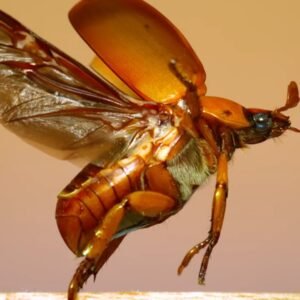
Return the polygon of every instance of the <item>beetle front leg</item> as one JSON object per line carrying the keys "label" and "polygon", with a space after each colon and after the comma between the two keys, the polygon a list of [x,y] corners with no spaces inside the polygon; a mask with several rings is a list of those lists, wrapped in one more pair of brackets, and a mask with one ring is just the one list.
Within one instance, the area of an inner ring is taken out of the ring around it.
{"label": "beetle front leg", "polygon": [[206,251],[203,257],[199,274],[198,279],[199,284],[204,284],[206,272],[209,260],[213,249],[217,243],[219,239],[223,223],[225,212],[226,204],[226,200],[228,192],[228,174],[227,170],[228,158],[226,152],[222,152],[218,159],[217,180],[214,194],[212,211],[211,226],[208,236],[205,240],[197,244],[188,251],[180,265],[178,269],[178,274],[180,275],[185,267],[188,265],[193,256],[199,252],[202,249],[206,247]]}
{"label": "beetle front leg", "polygon": [[95,230],[94,235],[85,248],[82,253],[85,257],[77,269],[70,283],[68,293],[68,300],[75,300],[78,292],[91,275],[96,276],[97,273],[102,266],[122,241],[123,237],[114,240],[113,237],[117,232],[127,210],[132,210],[146,217],[150,217],[157,218],[162,217],[173,209],[177,203],[174,199],[166,195],[157,192],[147,191],[137,191],[128,195],[119,203],[113,206],[108,212],[99,226]]}

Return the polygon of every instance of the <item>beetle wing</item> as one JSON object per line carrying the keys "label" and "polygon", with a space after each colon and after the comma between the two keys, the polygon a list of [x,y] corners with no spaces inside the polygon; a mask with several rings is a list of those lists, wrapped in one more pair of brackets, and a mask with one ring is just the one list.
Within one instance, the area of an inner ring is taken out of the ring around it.
{"label": "beetle wing", "polygon": [[118,158],[131,144],[136,137],[137,132],[141,131],[145,123],[141,111],[145,113],[145,109],[134,103],[120,91],[113,87],[103,79],[97,77],[75,61],[28,30],[15,20],[4,13],[0,11],[0,121],[7,128],[36,146],[51,154],[60,158],[85,161],[97,160],[100,165],[105,164]]}
{"label": "beetle wing", "polygon": [[205,70],[190,45],[180,32],[161,14],[148,4],[140,0],[81,0],[70,12],[69,17],[76,30],[96,53],[130,88],[143,98],[162,103],[173,103],[185,95],[186,88],[170,69],[170,61],[175,60],[180,71],[197,85],[200,94],[205,93]]}
{"label": "beetle wing", "polygon": [[100,75],[104,77],[106,79],[116,87],[126,94],[136,98],[138,97],[128,86],[112,71],[111,70],[103,61],[96,56],[92,61],[90,65],[91,68]]}

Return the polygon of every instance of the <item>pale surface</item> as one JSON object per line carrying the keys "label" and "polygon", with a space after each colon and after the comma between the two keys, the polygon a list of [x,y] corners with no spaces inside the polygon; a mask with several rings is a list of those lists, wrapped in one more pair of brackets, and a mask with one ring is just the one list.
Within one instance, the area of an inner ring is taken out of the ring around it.
{"label": "pale surface", "polygon": [[[79,295],[78,300],[148,300],[230,300],[265,300],[269,299],[276,300],[300,300],[300,294],[264,294],[242,293],[172,293],[156,293],[148,292],[144,293],[138,292],[132,292],[130,293],[107,293],[97,294],[87,293],[83,293]],[[66,294],[34,293],[13,293],[9,294],[0,294],[0,300],[66,300]]]}
{"label": "pale surface", "polygon": [[[97,277],[96,282],[91,279],[83,291],[120,291],[124,290],[165,291],[205,291],[300,292],[299,276],[300,268],[300,203],[299,194],[300,172],[300,135],[291,132],[276,141],[253,146],[244,151],[238,151],[229,167],[229,197],[223,232],[219,243],[212,255],[205,286],[197,286],[197,277],[201,258],[199,254],[179,278],[175,273],[178,265],[188,249],[206,236],[209,224],[212,194],[215,183],[214,178],[196,193],[184,210],[164,224],[132,234],[123,243]],[[300,19],[300,0],[225,0],[171,0],[149,0],[182,30],[199,56],[207,72],[208,94],[230,98],[248,106],[271,108],[278,107],[283,104],[288,84],[292,79],[300,83],[300,41],[299,37]],[[54,215],[57,194],[80,169],[66,162],[55,160],[25,144],[10,133],[0,127],[0,235],[1,239],[0,272],[0,291],[65,291],[74,270],[79,261],[65,246],[56,227]],[[14,0],[0,0],[0,8],[9,13],[42,36],[84,63],[88,63],[93,56],[68,23],[67,11],[77,0]],[[300,127],[300,107],[290,111],[294,125]]]}

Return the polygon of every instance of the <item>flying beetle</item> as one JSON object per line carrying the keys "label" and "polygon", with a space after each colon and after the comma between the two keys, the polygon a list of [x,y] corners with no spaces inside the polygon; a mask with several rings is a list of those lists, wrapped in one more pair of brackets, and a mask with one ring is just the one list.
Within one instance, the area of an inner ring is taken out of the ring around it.
{"label": "flying beetle", "polygon": [[300,102],[296,82],[290,82],[286,104],[272,111],[261,109],[247,109],[229,99],[206,96],[205,73],[203,66],[184,37],[167,19],[145,2],[134,0],[82,0],[70,11],[70,19],[74,27],[98,56],[92,62],[93,73],[56,48],[37,36],[18,22],[4,13],[0,13],[0,116],[4,126],[43,150],[68,159],[81,159],[91,162],[59,193],[56,214],[57,223],[61,234],[68,247],[78,256],[85,257],[72,278],[69,288],[69,299],[75,299],[78,291],[90,275],[96,275],[103,265],[130,231],[151,226],[162,222],[180,210],[191,197],[196,188],[209,176],[216,173],[216,188],[213,198],[212,222],[208,236],[188,251],[178,269],[179,274],[197,252],[203,249],[204,253],[199,275],[199,283],[203,282],[211,253],[219,239],[224,216],[228,187],[227,165],[236,149],[279,136],[287,130],[299,132],[282,112],[295,106]]}

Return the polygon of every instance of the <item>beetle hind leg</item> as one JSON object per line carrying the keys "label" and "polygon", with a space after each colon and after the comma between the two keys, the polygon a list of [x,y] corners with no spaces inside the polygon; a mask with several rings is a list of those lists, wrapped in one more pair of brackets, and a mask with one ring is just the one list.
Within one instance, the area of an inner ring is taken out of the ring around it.
{"label": "beetle hind leg", "polygon": [[102,267],[118,247],[122,241],[126,237],[123,236],[116,239],[112,240],[102,254],[99,260],[96,263],[93,259],[86,258],[81,262],[76,271],[70,283],[68,291],[68,300],[76,299],[76,295],[91,275],[94,275],[94,279],[97,274]]}
{"label": "beetle hind leg", "polygon": [[78,292],[91,275],[97,276],[96,275],[106,261],[119,245],[124,237],[113,239],[114,235],[118,232],[119,227],[124,217],[127,210],[135,211],[143,216],[160,220],[160,216],[162,218],[172,210],[177,205],[176,200],[168,196],[161,193],[150,191],[136,191],[126,196],[121,202],[114,205],[108,212],[101,223],[94,231],[94,235],[90,240],[82,253],[86,258],[81,262],[74,275],[69,286],[68,295],[68,300],[75,300]]}
{"label": "beetle hind leg", "polygon": [[79,291],[83,285],[88,279],[92,275],[96,276],[97,273],[101,267],[115,250],[118,246],[122,240],[117,239],[116,241],[112,240],[113,235],[115,234],[118,228],[120,223],[124,216],[125,212],[125,208],[127,204],[128,200],[124,199],[119,203],[115,204],[108,212],[99,226],[95,229],[94,236],[92,237],[82,253],[86,258],[81,262],[74,275],[70,283],[68,291],[68,300],[75,300]]}
{"label": "beetle hind leg", "polygon": [[206,248],[206,251],[203,257],[198,278],[198,284],[204,284],[206,272],[208,265],[209,260],[213,249],[218,242],[222,227],[225,213],[226,201],[228,191],[227,188],[228,181],[227,168],[227,155],[225,152],[220,154],[218,161],[217,181],[214,195],[212,213],[211,223],[211,227],[207,238],[201,242],[197,244],[188,251],[181,263],[178,269],[178,274],[180,275],[185,267],[186,267],[194,256],[196,254],[202,249]]}

